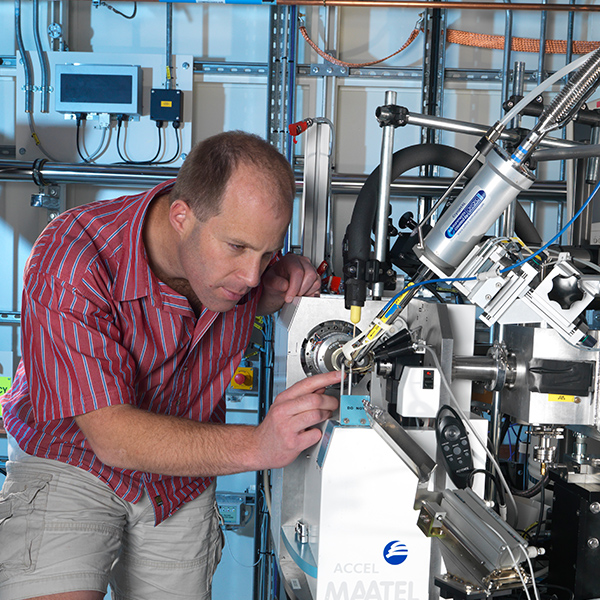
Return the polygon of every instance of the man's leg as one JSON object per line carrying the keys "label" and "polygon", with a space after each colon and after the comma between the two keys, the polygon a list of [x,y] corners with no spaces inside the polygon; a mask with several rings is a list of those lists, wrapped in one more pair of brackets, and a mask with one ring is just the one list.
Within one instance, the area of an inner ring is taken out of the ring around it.
{"label": "man's leg", "polygon": [[24,600],[34,598],[50,598],[54,600],[101,600],[106,592],[110,569],[120,550],[122,533],[126,517],[126,503],[120,499],[102,482],[92,475],[78,468],[55,461],[30,457],[7,462],[8,475],[0,495],[0,596],[3,600]]}
{"label": "man's leg", "polygon": [[214,492],[214,482],[200,497],[186,504],[158,526],[154,526],[154,512],[147,496],[132,508],[123,537],[122,551],[111,573],[110,585],[114,600],[210,600],[211,595],[212,577],[220,559],[223,545],[223,537]]}

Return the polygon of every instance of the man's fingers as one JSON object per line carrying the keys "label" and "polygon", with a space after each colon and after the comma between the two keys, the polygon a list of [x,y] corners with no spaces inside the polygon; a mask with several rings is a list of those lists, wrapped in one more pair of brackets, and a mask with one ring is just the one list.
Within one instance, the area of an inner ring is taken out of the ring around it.
{"label": "man's fingers", "polygon": [[314,393],[322,394],[326,387],[340,383],[342,376],[341,372],[334,371],[326,373],[311,376],[297,382],[289,388],[278,395],[274,401],[290,399]]}

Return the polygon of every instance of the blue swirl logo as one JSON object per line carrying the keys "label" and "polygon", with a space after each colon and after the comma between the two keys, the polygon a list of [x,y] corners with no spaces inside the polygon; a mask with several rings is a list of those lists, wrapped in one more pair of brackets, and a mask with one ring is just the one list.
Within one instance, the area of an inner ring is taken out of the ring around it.
{"label": "blue swirl logo", "polygon": [[385,546],[383,553],[384,558],[389,564],[394,565],[400,565],[407,559],[408,555],[408,549],[406,545],[397,540],[389,543]]}

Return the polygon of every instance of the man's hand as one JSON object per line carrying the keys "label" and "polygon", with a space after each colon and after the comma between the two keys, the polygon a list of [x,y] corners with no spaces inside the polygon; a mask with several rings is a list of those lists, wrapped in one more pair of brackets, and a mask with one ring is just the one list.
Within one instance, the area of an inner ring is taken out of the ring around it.
{"label": "man's hand", "polygon": [[339,383],[341,379],[341,372],[331,372],[310,377],[296,383],[276,397],[264,420],[256,429],[257,442],[256,446],[261,454],[256,469],[284,467],[289,464],[305,449],[319,442],[322,432],[315,426],[331,417],[332,412],[340,406],[337,399],[324,393],[326,387]]}
{"label": "man's hand", "polygon": [[292,462],[302,451],[320,440],[321,432],[315,426],[329,418],[338,405],[337,399],[324,394],[325,388],[340,382],[342,373],[332,372],[313,376],[298,382],[277,396],[262,424],[256,426],[225,424],[201,423],[184,418],[151,413],[131,405],[118,405],[106,407],[75,417],[75,421],[86,437],[86,442],[104,464],[114,467],[171,476],[204,476],[223,475],[248,471],[282,467]]}
{"label": "man's hand", "polygon": [[288,253],[267,269],[262,278],[263,291],[258,308],[258,314],[264,315],[273,313],[278,310],[286,303],[290,303],[297,296],[317,296],[320,290],[320,278],[314,267],[306,257],[296,255],[292,253]]}

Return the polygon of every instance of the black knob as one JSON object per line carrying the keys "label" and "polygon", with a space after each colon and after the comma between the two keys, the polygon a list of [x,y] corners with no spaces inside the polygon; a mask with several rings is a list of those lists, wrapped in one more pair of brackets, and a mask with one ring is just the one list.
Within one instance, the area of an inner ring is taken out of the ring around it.
{"label": "black knob", "polygon": [[418,225],[416,221],[414,220],[414,216],[412,212],[405,212],[399,220],[399,225],[400,229],[410,228],[411,230],[415,229]]}
{"label": "black knob", "polygon": [[566,276],[558,275],[553,280],[553,285],[551,290],[548,294],[549,299],[556,302],[565,310],[569,309],[574,303],[583,299],[584,295],[583,291],[579,288],[579,279],[576,275]]}

